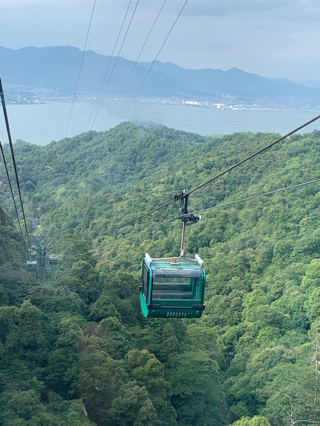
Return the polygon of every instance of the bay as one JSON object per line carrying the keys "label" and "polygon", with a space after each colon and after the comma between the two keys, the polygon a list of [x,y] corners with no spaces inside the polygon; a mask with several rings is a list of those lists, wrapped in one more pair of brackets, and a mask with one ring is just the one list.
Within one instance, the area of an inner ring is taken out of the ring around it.
{"label": "bay", "polygon": [[[91,129],[98,131],[106,130],[117,125],[122,121],[134,121],[138,123],[146,123],[151,122],[182,130],[198,133],[202,135],[228,134],[245,131],[258,132],[273,132],[284,134],[316,116],[320,112],[313,110],[272,111],[264,110],[245,111],[241,110],[223,110],[191,106],[135,102],[131,104],[127,102],[109,102],[101,104],[97,115],[97,107],[90,103],[74,103],[70,118],[71,103],[54,102],[50,103],[27,105],[11,105],[7,106],[13,141],[18,139],[44,146],[54,140],[58,141],[66,137],[71,137]],[[0,137],[3,143],[7,142],[3,120],[0,120]],[[300,133],[310,132],[320,127],[320,123],[315,122],[304,129]],[[90,116],[96,119],[92,127],[92,121],[89,123]],[[66,134],[69,117],[70,117],[68,132]]]}

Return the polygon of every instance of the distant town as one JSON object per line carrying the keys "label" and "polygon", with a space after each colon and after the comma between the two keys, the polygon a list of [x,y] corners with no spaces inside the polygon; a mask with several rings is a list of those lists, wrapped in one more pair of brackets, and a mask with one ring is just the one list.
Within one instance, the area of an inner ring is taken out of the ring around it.
{"label": "distant town", "polygon": [[[187,107],[208,108],[222,110],[230,110],[251,111],[264,110],[287,111],[320,108],[320,102],[314,99],[308,99],[306,100],[294,98],[282,98],[274,99],[270,98],[250,99],[240,99],[230,95],[221,95],[215,99],[206,100],[200,99],[186,99],[182,97],[175,96],[167,98],[158,97],[150,98],[136,98],[135,101],[149,104],[176,105],[183,105]],[[53,89],[25,86],[21,86],[9,84],[5,87],[6,93],[6,100],[8,104],[24,105],[31,104],[42,104],[56,102],[64,102],[69,103],[73,101],[73,94],[69,94],[61,93],[59,89]],[[133,99],[127,97],[107,96],[101,98],[97,95],[86,93],[78,93],[75,97],[75,102],[87,102],[91,103],[102,102],[129,102]]]}

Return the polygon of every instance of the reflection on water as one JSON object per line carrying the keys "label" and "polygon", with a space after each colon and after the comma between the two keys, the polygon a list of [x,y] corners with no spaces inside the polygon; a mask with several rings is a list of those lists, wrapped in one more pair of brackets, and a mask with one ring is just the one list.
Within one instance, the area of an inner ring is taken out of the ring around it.
{"label": "reflection on water", "polygon": [[[221,110],[178,105],[147,104],[135,102],[128,108],[130,104],[126,102],[102,104],[92,129],[99,131],[118,125],[123,118],[127,121],[146,122],[153,122],[177,129],[199,133],[203,135],[228,134],[235,132],[249,131],[256,132],[275,132],[284,134],[317,115],[319,111],[239,111]],[[70,114],[71,104],[65,103],[50,103],[37,105],[7,105],[13,140],[20,139],[41,145],[45,145],[53,140],[60,140],[65,137],[68,119]],[[68,132],[68,138],[92,128],[88,125],[93,105],[88,103],[75,103],[74,105]],[[0,123],[0,137],[3,142],[7,141],[5,136],[4,123]],[[301,132],[309,132],[320,126],[316,121]]]}

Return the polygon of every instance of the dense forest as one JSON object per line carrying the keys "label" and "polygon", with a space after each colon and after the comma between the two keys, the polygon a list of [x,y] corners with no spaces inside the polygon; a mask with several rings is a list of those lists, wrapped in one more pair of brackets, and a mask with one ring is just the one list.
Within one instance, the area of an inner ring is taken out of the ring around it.
{"label": "dense forest", "polygon": [[[1,198],[0,223],[0,426],[64,426],[86,425],[109,426],[221,426],[280,426],[300,424],[320,424],[320,321],[320,181],[284,191],[243,201],[239,200],[320,178],[319,131],[293,136],[190,196],[189,211],[202,214],[201,222],[187,227],[186,246],[188,257],[200,253],[207,273],[206,308],[201,319],[143,319],[139,304],[141,264],[145,251],[154,257],[179,255],[182,222],[172,219],[180,213],[178,203],[128,225],[122,224],[168,201],[181,189],[189,190],[275,139],[279,135],[262,133],[238,133],[221,137],[207,137],[159,126],[124,123],[106,132],[90,132],[41,147],[18,140],[14,146],[30,234],[45,234],[58,258],[58,265],[49,271],[48,281],[36,284],[34,274],[26,272],[28,250],[14,221],[14,212],[3,164],[0,165]],[[41,227],[32,229],[31,217],[41,217]]]}

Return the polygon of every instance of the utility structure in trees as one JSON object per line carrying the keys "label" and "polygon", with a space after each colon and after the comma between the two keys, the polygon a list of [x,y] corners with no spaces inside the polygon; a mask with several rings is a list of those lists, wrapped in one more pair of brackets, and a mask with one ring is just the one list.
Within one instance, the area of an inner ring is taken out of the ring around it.
{"label": "utility structure in trees", "polygon": [[[35,236],[32,236],[33,242],[32,248],[32,252],[30,253],[30,257],[37,259],[32,261],[27,262],[27,268],[29,271],[36,270],[36,284],[43,284],[47,281],[48,277],[47,269],[46,264],[46,260],[47,256],[52,249],[52,247],[49,247],[47,243],[45,235],[39,235]],[[57,256],[49,256],[49,265],[57,265]],[[33,269],[29,268],[33,265]]]}
{"label": "utility structure in trees", "polygon": [[39,228],[41,224],[40,218],[39,217],[35,217],[31,219],[32,221],[32,227],[35,228]]}
{"label": "utility structure in trees", "polygon": [[318,403],[317,402],[319,388],[320,368],[320,335],[319,328],[317,327],[314,334],[314,351],[315,351],[311,360],[311,366],[314,367],[315,371],[315,375],[316,381],[315,391],[314,404]]}

